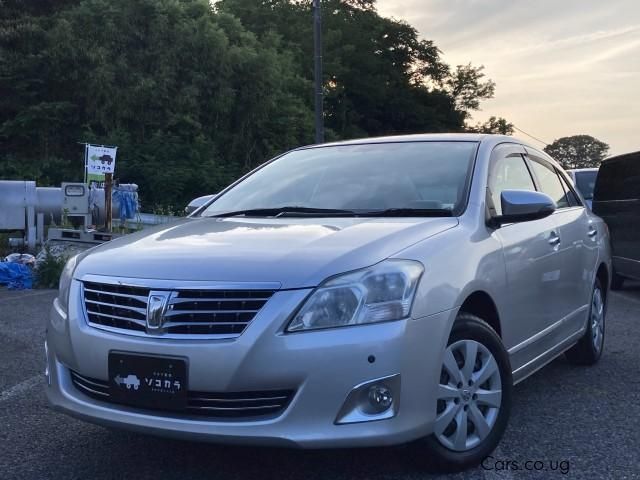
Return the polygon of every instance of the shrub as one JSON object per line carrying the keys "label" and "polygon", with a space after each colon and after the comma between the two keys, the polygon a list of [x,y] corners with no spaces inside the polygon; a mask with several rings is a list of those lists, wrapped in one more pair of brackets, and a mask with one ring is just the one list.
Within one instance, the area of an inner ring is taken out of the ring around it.
{"label": "shrub", "polygon": [[50,249],[46,246],[44,259],[39,264],[35,274],[37,288],[57,288],[59,280],[67,260],[67,258],[63,256],[57,257],[51,253]]}

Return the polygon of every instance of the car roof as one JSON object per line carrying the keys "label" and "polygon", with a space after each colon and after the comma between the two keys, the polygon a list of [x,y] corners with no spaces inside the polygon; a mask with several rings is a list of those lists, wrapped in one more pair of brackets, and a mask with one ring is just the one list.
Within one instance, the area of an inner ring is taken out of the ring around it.
{"label": "car roof", "polygon": [[640,158],[640,151],[635,151],[637,152],[632,152],[615,156],[610,157],[604,160],[602,164],[613,162],[629,160],[636,159]]}
{"label": "car roof", "polygon": [[318,144],[314,144],[301,147],[301,149],[326,147],[331,146],[392,143],[415,142],[438,141],[445,142],[464,142],[491,143],[495,144],[507,142],[514,143],[518,143],[530,148],[534,148],[521,140],[511,136],[503,135],[468,133],[430,133],[427,134],[396,135],[354,139]]}
{"label": "car roof", "polygon": [[549,161],[557,168],[562,169],[561,165],[544,151],[518,138],[506,135],[490,134],[466,133],[430,133],[428,134],[419,134],[388,136],[374,137],[339,141],[319,144],[315,144],[299,147],[293,150],[299,150],[339,146],[392,143],[415,142],[471,142],[480,143],[490,151],[494,147],[502,143],[513,143],[521,145],[530,153],[534,152]]}

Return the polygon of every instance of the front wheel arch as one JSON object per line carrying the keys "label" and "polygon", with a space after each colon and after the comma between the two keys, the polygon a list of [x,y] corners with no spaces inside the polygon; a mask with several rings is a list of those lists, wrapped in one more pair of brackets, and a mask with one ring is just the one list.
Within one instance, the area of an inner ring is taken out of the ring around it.
{"label": "front wheel arch", "polygon": [[500,338],[492,327],[480,317],[461,311],[457,316],[447,343],[447,347],[463,339],[475,340],[483,345],[491,352],[500,368],[500,375],[502,382],[502,393],[501,408],[496,421],[487,437],[478,445],[468,450],[462,451],[454,451],[444,446],[437,438],[436,432],[430,435],[422,440],[423,444],[429,449],[438,469],[446,471],[458,471],[478,464],[495,449],[501,438],[508,422],[511,407],[513,386],[512,372],[508,354]]}

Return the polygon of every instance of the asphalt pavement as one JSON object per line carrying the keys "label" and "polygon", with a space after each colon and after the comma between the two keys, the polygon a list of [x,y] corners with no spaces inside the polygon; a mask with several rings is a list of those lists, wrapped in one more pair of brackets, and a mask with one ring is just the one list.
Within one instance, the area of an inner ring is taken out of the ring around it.
{"label": "asphalt pavement", "polygon": [[[56,292],[39,290],[19,292],[0,291],[0,479],[155,479],[249,479],[253,480],[270,479],[423,479],[444,477],[433,473],[425,452],[415,445],[378,449],[304,451],[300,450],[225,446],[177,441],[106,429],[70,418],[48,409],[44,395],[43,350],[45,320]],[[611,479],[640,478],[640,284],[634,284],[620,293],[612,293],[609,306],[604,356],[595,367],[577,367],[569,364],[561,357],[516,387],[510,424],[499,447],[482,467],[445,478],[476,479],[564,478]]]}

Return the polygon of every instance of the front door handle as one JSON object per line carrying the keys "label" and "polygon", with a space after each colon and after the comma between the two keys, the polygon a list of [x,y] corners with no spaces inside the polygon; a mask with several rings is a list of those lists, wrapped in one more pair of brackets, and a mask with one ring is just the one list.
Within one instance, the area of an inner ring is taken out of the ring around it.
{"label": "front door handle", "polygon": [[561,244],[561,240],[559,236],[558,236],[556,232],[552,231],[548,240],[548,243],[554,248]]}

